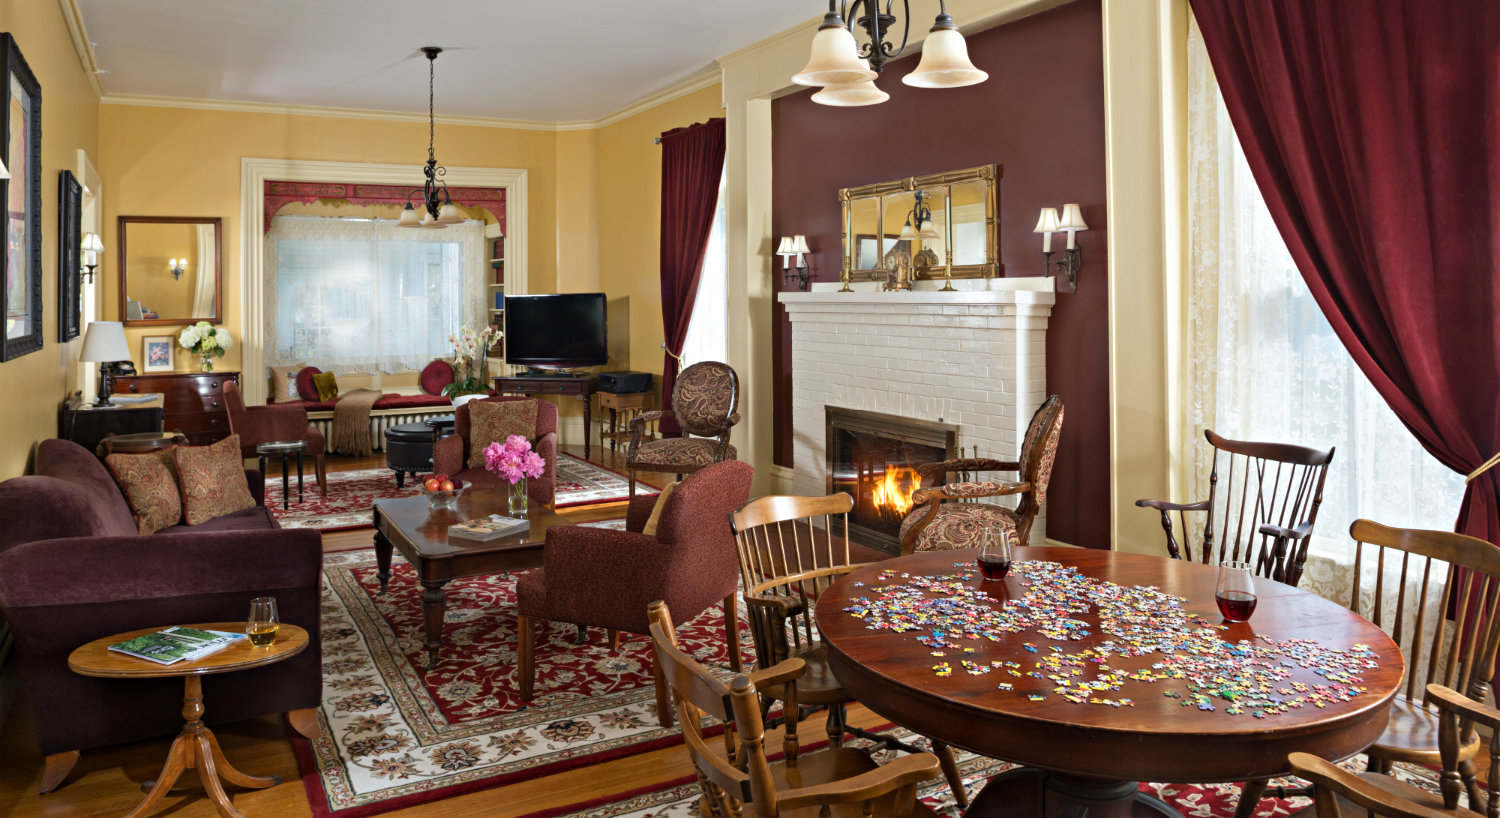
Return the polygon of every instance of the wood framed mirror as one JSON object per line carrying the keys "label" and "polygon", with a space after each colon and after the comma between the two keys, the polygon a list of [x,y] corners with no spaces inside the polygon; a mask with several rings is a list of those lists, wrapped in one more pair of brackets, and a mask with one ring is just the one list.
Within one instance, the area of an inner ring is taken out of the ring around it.
{"label": "wood framed mirror", "polygon": [[216,324],[222,322],[222,220],[217,218],[137,216],[119,216],[118,221],[118,303],[120,320],[127,326],[184,325],[204,321]]}
{"label": "wood framed mirror", "polygon": [[[838,193],[843,210],[843,264],[841,277],[847,281],[885,281],[898,264],[907,266],[914,280],[990,278],[1004,273],[998,261],[998,165],[991,165],[842,189]],[[928,224],[914,223],[918,214],[925,214]]]}

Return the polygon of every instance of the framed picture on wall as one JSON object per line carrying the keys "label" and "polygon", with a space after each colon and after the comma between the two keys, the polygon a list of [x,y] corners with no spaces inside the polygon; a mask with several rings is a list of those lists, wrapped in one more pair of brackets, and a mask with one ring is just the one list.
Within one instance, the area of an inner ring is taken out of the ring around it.
{"label": "framed picture on wall", "polygon": [[4,224],[6,248],[0,263],[3,267],[3,286],[0,290],[0,311],[5,323],[0,338],[0,361],[7,361],[40,349],[43,345],[41,181],[41,93],[39,85],[11,34],[0,34],[0,60],[6,68],[4,109],[0,116],[0,132],[9,135],[0,149],[0,156],[11,177],[0,184],[7,205]]}
{"label": "framed picture on wall", "polygon": [[58,280],[56,289],[58,296],[58,342],[65,343],[80,335],[81,311],[81,226],[82,186],[70,171],[64,170],[60,172],[59,189],[59,217]]}
{"label": "framed picture on wall", "polygon": [[170,335],[163,336],[147,336],[142,339],[142,373],[165,372],[172,372],[175,367],[174,353],[175,339]]}

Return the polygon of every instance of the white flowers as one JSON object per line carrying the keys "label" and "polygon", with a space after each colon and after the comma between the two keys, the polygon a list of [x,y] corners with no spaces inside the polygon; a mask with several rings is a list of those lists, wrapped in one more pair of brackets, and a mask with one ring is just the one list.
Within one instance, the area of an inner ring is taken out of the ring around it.
{"label": "white flowers", "polygon": [[212,354],[217,357],[222,357],[227,349],[233,345],[229,332],[221,327],[217,329],[206,321],[185,327],[181,332],[178,339],[180,345],[201,355]]}

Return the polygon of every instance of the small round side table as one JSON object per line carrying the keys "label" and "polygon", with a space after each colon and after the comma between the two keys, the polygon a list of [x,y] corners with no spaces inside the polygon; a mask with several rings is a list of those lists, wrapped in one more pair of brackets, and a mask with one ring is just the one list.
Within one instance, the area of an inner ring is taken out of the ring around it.
{"label": "small round side table", "polygon": [[[247,818],[231,804],[220,778],[238,786],[259,789],[281,784],[280,776],[250,776],[234,768],[225,757],[213,733],[203,723],[204,706],[201,683],[202,675],[231,672],[275,663],[299,654],[308,645],[308,633],[298,626],[282,623],[271,646],[260,648],[249,645],[248,639],[196,660],[163,665],[108,650],[111,645],[162,629],[146,628],[94,640],[74,650],[68,657],[69,668],[80,675],[113,678],[145,678],[184,677],[185,685],[182,714],[185,722],[182,732],[174,739],[158,779],[143,786],[150,787],[144,800],[125,818],[140,818],[156,806],[186,769],[195,769],[220,814],[229,818]],[[245,632],[244,621],[188,625],[200,629]]]}
{"label": "small round side table", "polygon": [[264,478],[267,456],[279,455],[281,459],[283,484],[283,510],[289,510],[289,459],[292,454],[296,454],[298,483],[298,498],[299,504],[303,502],[303,455],[307,448],[306,441],[299,440],[295,441],[275,441],[258,444],[256,450],[259,460],[259,468]]}
{"label": "small round side table", "polygon": [[106,457],[112,454],[143,454],[177,445],[188,445],[188,439],[179,431],[153,432],[132,433],[119,435],[107,434],[98,445],[96,452],[100,457]]}

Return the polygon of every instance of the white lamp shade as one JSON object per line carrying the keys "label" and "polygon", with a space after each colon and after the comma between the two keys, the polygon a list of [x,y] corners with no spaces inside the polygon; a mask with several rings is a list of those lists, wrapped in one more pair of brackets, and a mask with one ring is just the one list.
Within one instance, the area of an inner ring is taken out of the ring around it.
{"label": "white lamp shade", "polygon": [[972,85],[985,81],[988,77],[987,73],[976,68],[969,59],[965,39],[956,28],[935,27],[929,33],[924,43],[920,61],[916,69],[902,78],[902,82],[908,85],[927,88],[948,88]]}
{"label": "white lamp shade", "polygon": [[937,239],[941,238],[941,234],[936,229],[931,220],[928,219],[923,221],[917,232],[918,236],[923,239]]}
{"label": "white lamp shade", "polygon": [[898,236],[898,240],[907,241],[914,240],[918,237],[909,220],[904,224],[903,228]]}
{"label": "white lamp shade", "polygon": [[813,95],[812,99],[815,103],[839,107],[854,107],[878,104],[888,99],[889,95],[875,86],[872,80],[849,84],[831,85]]}
{"label": "white lamp shade", "polygon": [[776,254],[785,256],[795,254],[797,251],[793,247],[793,238],[789,236],[782,236],[780,241]]}
{"label": "white lamp shade", "polygon": [[11,178],[11,175],[4,163],[0,161],[0,180],[7,179]]}
{"label": "white lamp shade", "polygon": [[1076,203],[1068,203],[1063,206],[1062,216],[1055,229],[1065,231],[1081,231],[1089,229],[1082,216],[1080,205]]}
{"label": "white lamp shade", "polygon": [[795,236],[792,242],[792,253],[805,254],[810,252],[805,235],[799,235]]}
{"label": "white lamp shade", "polygon": [[873,80],[878,75],[859,57],[856,41],[846,26],[821,27],[814,39],[809,63],[791,78],[794,83],[811,86],[843,85]]}
{"label": "white lamp shade", "polygon": [[439,212],[438,222],[445,225],[450,224],[456,224],[464,221],[464,217],[457,206],[450,202],[443,205]]}
{"label": "white lamp shade", "polygon": [[1058,212],[1056,208],[1046,207],[1041,209],[1039,220],[1034,230],[1035,233],[1049,233],[1056,232],[1060,229],[1059,224]]}
{"label": "white lamp shade", "polygon": [[88,324],[80,354],[80,360],[86,362],[109,362],[130,360],[131,356],[123,330],[123,323],[114,321],[95,321]]}
{"label": "white lamp shade", "polygon": [[414,228],[420,226],[420,218],[417,212],[409,203],[403,210],[396,226],[406,228]]}
{"label": "white lamp shade", "polygon": [[105,251],[105,249],[99,236],[97,233],[87,232],[84,236],[81,246],[81,251],[97,253]]}

